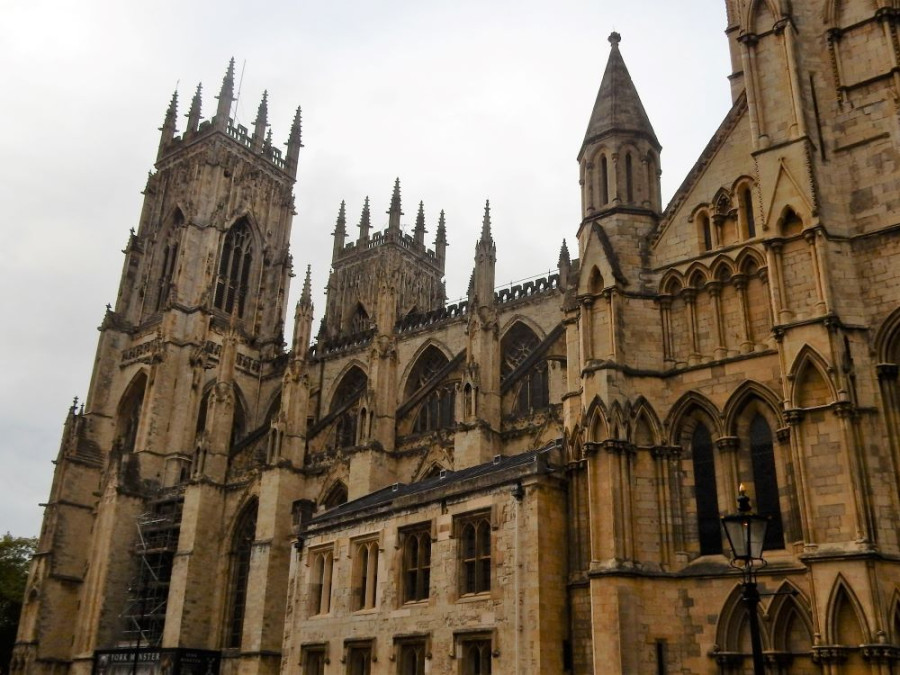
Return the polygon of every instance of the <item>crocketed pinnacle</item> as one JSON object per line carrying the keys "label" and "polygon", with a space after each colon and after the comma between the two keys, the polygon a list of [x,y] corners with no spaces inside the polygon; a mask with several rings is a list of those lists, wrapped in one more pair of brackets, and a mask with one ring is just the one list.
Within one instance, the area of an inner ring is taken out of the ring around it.
{"label": "crocketed pinnacle", "polygon": [[441,210],[439,217],[436,234],[435,244],[447,244],[446,233],[445,215],[444,210]]}
{"label": "crocketed pinnacle", "polygon": [[401,206],[401,198],[399,176],[395,181],[391,199],[390,208],[388,212],[389,217],[389,221],[388,225],[389,229],[395,230],[400,228],[400,216],[404,215]]}
{"label": "crocketed pinnacle", "polygon": [[262,139],[264,131],[268,125],[268,113],[267,90],[264,90],[261,101],[259,105],[256,119],[254,123],[255,125],[254,137]]}
{"label": "crocketed pinnacle", "polygon": [[302,306],[309,306],[311,303],[311,265],[308,265],[307,268],[304,282],[300,298],[298,304]]}
{"label": "crocketed pinnacle", "polygon": [[171,127],[174,131],[178,104],[178,93],[176,88],[170,100],[170,103],[167,109],[164,122],[164,127]]}
{"label": "crocketed pinnacle", "polygon": [[232,103],[234,99],[234,75],[235,61],[233,56],[230,61],[219,92],[218,98],[217,115],[220,119],[220,124],[229,117]]}
{"label": "crocketed pinnacle", "polygon": [[197,131],[201,117],[202,97],[202,83],[198,83],[195,93],[192,99],[191,105],[187,116],[188,120],[187,127],[189,131]]}
{"label": "crocketed pinnacle", "polygon": [[424,235],[426,231],[425,226],[424,203],[420,201],[414,229],[414,237],[416,241],[424,242]]}
{"label": "crocketed pinnacle", "polygon": [[642,135],[658,149],[660,145],[618,47],[622,37],[614,31],[609,38],[611,46],[610,54],[587,129],[579,158],[588,145],[611,133],[626,132]]}
{"label": "crocketed pinnacle", "polygon": [[481,235],[481,240],[485,242],[492,240],[491,228],[490,207],[489,200],[486,200]]}
{"label": "crocketed pinnacle", "polygon": [[339,212],[336,223],[335,235],[346,235],[346,205],[343,199],[340,205]]}
{"label": "crocketed pinnacle", "polygon": [[567,246],[566,240],[564,238],[560,249],[559,260],[559,265],[561,269],[564,265],[567,266],[571,263],[569,252]]}
{"label": "crocketed pinnacle", "polygon": [[371,225],[371,221],[369,201],[369,197],[366,195],[359,223],[359,228],[360,232],[359,235],[360,239],[368,238]]}
{"label": "crocketed pinnacle", "polygon": [[302,111],[300,106],[298,106],[290,131],[288,144],[302,147]]}

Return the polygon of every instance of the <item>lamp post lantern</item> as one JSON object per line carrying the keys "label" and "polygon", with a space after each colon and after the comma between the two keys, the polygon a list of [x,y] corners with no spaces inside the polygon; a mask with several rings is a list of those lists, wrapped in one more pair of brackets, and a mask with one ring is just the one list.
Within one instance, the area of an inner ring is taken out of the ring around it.
{"label": "lamp post lantern", "polygon": [[769,518],[753,513],[749,498],[746,494],[742,483],[739,489],[738,512],[721,518],[722,523],[732,552],[731,565],[742,572],[742,600],[747,610],[751,639],[754,675],[765,675],[765,671],[757,610],[760,599],[757,583],[758,570],[765,566],[766,562],[762,555]]}

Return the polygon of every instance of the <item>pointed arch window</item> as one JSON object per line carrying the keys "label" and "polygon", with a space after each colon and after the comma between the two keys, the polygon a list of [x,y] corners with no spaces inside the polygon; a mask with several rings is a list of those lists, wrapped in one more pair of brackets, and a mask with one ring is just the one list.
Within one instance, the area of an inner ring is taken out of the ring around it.
{"label": "pointed arch window", "polygon": [[703,250],[708,251],[712,250],[713,246],[712,232],[710,219],[707,214],[700,215],[700,227],[702,240]]}
{"label": "pointed arch window", "polygon": [[450,427],[454,424],[456,386],[455,382],[442,382],[436,386],[436,380],[447,366],[450,360],[435,346],[429,346],[419,358],[410,375],[406,385],[406,398],[409,399],[425,389],[432,387],[431,391],[427,393],[420,406],[413,425],[413,433],[422,433]]}
{"label": "pointed arch window", "polygon": [[721,533],[712,438],[707,427],[701,422],[695,427],[691,440],[691,449],[698,528],[698,534],[701,556],[722,553],[722,540]]}
{"label": "pointed arch window", "polygon": [[214,301],[214,307],[230,314],[236,314],[239,318],[243,317],[248,296],[253,253],[252,235],[249,224],[246,219],[241,219],[232,226],[225,236],[220,258]]}
{"label": "pointed arch window", "polygon": [[501,367],[501,381],[505,381],[514,376],[518,379],[515,402],[513,409],[515,415],[526,415],[549,407],[549,392],[548,367],[545,359],[541,359],[531,365],[526,372],[521,372],[520,368],[526,368],[525,364],[540,345],[537,335],[529,328],[522,323],[518,323],[506,333],[501,343],[502,360]]}
{"label": "pointed arch window", "polygon": [[120,403],[117,417],[116,432],[116,444],[121,452],[127,453],[135,450],[137,436],[147,382],[147,378],[144,373],[140,373],[134,379],[129,386],[125,395]]}
{"label": "pointed arch window", "polygon": [[179,209],[175,215],[166,240],[162,249],[162,262],[159,275],[155,311],[160,311],[165,307],[171,293],[178,254],[178,238],[185,219]]}
{"label": "pointed arch window", "polygon": [[608,161],[605,155],[601,157],[601,171],[600,180],[601,204],[605,205],[609,203],[609,191],[608,168]]}
{"label": "pointed arch window", "polygon": [[739,200],[743,211],[745,226],[746,238],[751,239],[756,237],[756,230],[755,219],[750,188],[744,185],[739,192]]}
{"label": "pointed arch window", "polygon": [[633,188],[633,165],[631,153],[627,153],[625,160],[626,186],[626,194],[628,203],[634,203]]}
{"label": "pointed arch window", "polygon": [[772,434],[769,424],[762,415],[756,414],[750,424],[749,433],[751,461],[757,512],[770,517],[764,548],[767,550],[784,548],[784,536],[781,512]]}
{"label": "pointed arch window", "polygon": [[323,500],[322,504],[325,509],[330,509],[345,503],[348,501],[348,492],[346,487],[343,482],[338,481],[329,491]]}
{"label": "pointed arch window", "polygon": [[241,515],[234,533],[231,550],[231,566],[229,614],[226,629],[226,638],[225,643],[227,648],[236,648],[241,646],[245,612],[253,541],[255,537],[257,518],[258,504],[255,500]]}
{"label": "pointed arch window", "polygon": [[355,312],[351,318],[349,328],[351,335],[369,330],[371,326],[370,317],[361,303],[358,303]]}
{"label": "pointed arch window", "polygon": [[335,431],[335,447],[351,447],[357,444],[361,433],[366,429],[360,429],[360,419],[365,420],[365,411],[362,407],[361,402],[367,386],[367,376],[357,367],[353,367],[343,378],[335,393],[330,412],[336,416]]}

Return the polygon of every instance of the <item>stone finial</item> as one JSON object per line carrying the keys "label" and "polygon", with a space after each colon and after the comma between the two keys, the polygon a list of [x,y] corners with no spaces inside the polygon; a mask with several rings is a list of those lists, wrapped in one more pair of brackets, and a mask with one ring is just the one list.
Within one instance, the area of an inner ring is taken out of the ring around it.
{"label": "stone finial", "polygon": [[369,201],[369,197],[366,195],[359,223],[359,237],[361,241],[368,238],[371,225],[371,221]]}
{"label": "stone finial", "polygon": [[617,48],[621,41],[621,36],[618,32],[614,31],[610,35],[608,39],[613,48]]}
{"label": "stone finial", "polygon": [[424,235],[426,231],[425,226],[424,203],[420,201],[414,229],[414,237],[415,241],[421,244],[424,244]]}
{"label": "stone finial", "polygon": [[492,239],[491,230],[490,204],[488,199],[486,202],[484,212],[481,236],[481,241],[488,241]]}
{"label": "stone finial", "polygon": [[447,243],[446,231],[445,214],[444,210],[441,210],[440,213],[437,227],[435,243],[438,244],[442,244],[446,245]]}
{"label": "stone finial", "polygon": [[267,90],[264,90],[261,101],[259,105],[256,119],[254,123],[254,132],[252,137],[254,145],[258,147],[262,145],[264,141],[266,130],[268,126],[268,113]]}
{"label": "stone finial", "polygon": [[218,102],[216,118],[217,127],[226,128],[230,116],[231,106],[234,100],[234,79],[235,61],[233,56],[230,61],[217,98]]}
{"label": "stone finial", "polygon": [[287,145],[286,165],[289,173],[296,176],[299,154],[299,149],[303,147],[302,140],[302,124],[301,107],[298,106],[291,128]]}
{"label": "stone finial", "polygon": [[187,131],[192,132],[197,131],[201,117],[202,97],[202,83],[198,83],[195,93],[192,99],[191,105],[187,117]]}
{"label": "stone finial", "polygon": [[400,228],[400,216],[404,215],[401,208],[401,201],[400,182],[398,177],[395,181],[391,199],[390,208],[388,212],[389,218],[388,229],[397,230]]}
{"label": "stone finial", "polygon": [[311,304],[311,265],[307,265],[307,269],[299,303],[306,305]]}

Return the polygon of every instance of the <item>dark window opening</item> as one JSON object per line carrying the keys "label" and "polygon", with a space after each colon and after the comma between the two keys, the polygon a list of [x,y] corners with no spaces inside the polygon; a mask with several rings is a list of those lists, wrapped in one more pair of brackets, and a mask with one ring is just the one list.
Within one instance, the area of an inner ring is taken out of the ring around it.
{"label": "dark window opening", "polygon": [[691,449],[694,477],[700,549],[701,555],[718,554],[722,552],[722,543],[712,439],[706,426],[701,423],[695,429],[691,443]]}
{"label": "dark window opening", "polygon": [[249,225],[246,220],[240,220],[226,234],[221,253],[214,300],[215,307],[229,314],[236,314],[239,318],[243,317],[249,289],[249,278],[252,261],[252,237]]}
{"label": "dark window opening", "polygon": [[231,550],[232,566],[231,580],[229,617],[226,634],[226,647],[233,648],[241,646],[243,628],[247,599],[247,595],[251,556],[256,527],[258,505],[255,501],[251,506],[245,509],[236,528]]}
{"label": "dark window opening", "polygon": [[779,494],[772,434],[769,425],[762,415],[756,414],[750,425],[750,439],[751,459],[757,512],[770,518],[765,540],[764,548],[768,550],[784,548],[784,539],[783,526],[780,509]]}

